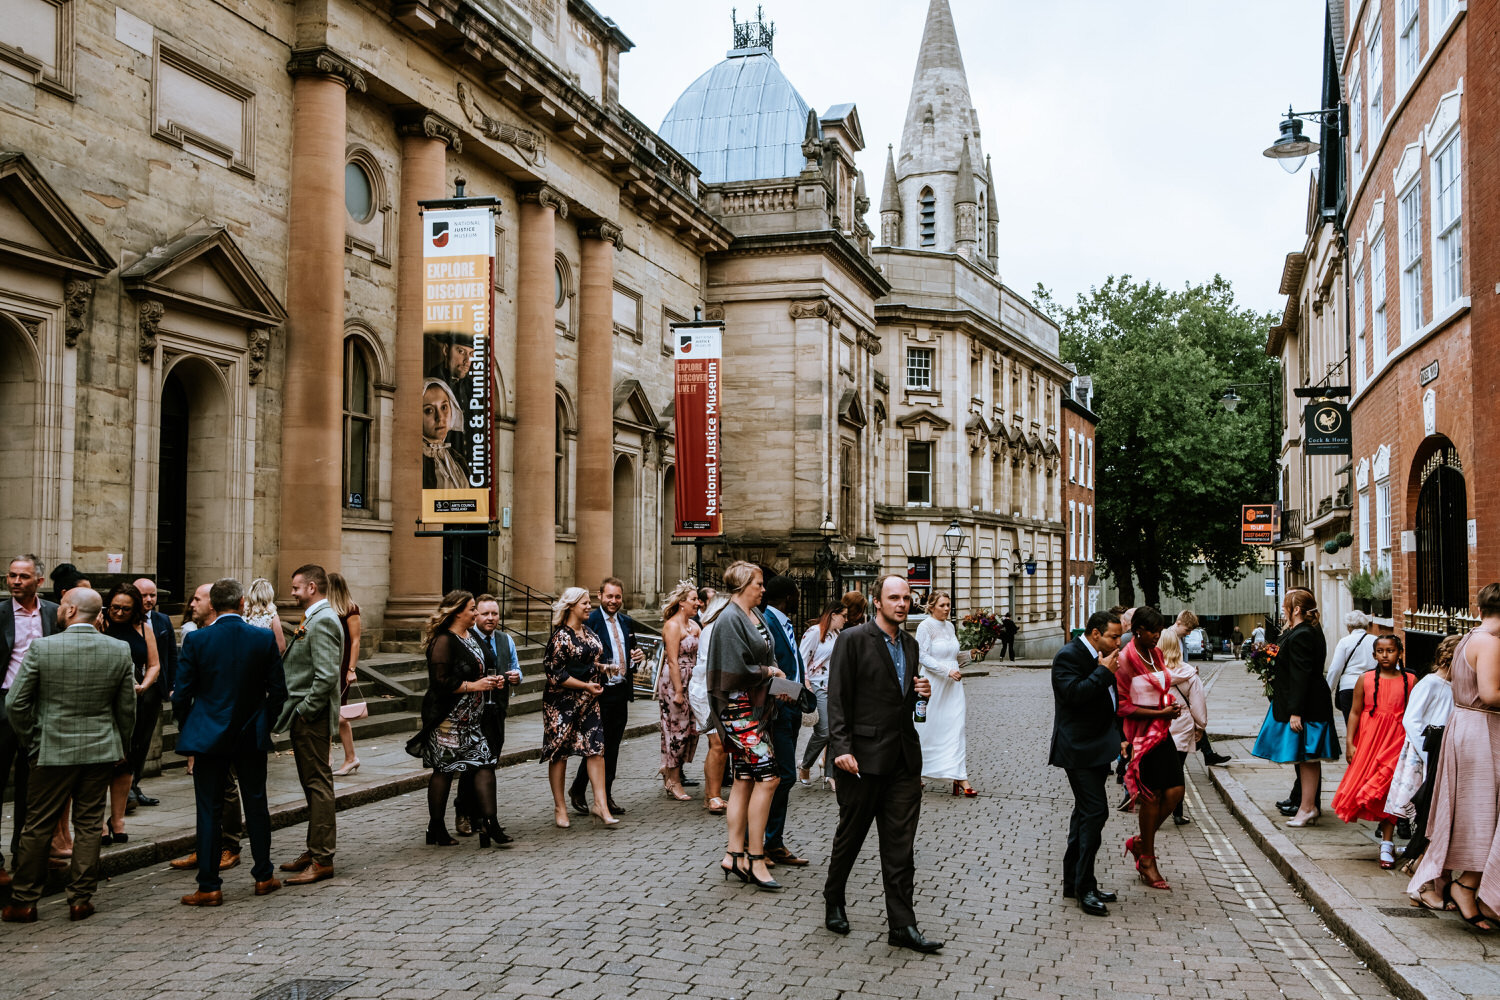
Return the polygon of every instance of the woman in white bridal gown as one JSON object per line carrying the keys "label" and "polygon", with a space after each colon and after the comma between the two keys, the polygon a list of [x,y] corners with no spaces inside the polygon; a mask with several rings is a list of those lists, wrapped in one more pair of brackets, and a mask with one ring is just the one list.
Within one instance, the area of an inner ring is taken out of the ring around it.
{"label": "woman in white bridal gown", "polygon": [[926,721],[916,726],[923,750],[923,777],[953,780],[953,794],[972,797],[979,794],[968,784],[966,766],[966,706],[959,661],[971,659],[970,652],[962,651],[951,620],[951,598],[944,592],[934,592],[928,601],[929,617],[918,626],[916,636],[922,673],[931,683],[932,693],[928,701]]}

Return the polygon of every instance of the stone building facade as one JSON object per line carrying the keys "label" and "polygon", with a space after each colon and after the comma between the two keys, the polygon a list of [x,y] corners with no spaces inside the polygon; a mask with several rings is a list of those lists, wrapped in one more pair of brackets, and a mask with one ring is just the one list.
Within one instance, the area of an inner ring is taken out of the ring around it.
{"label": "stone building facade", "polygon": [[[618,103],[620,59],[632,42],[586,0],[331,0],[205,5],[159,0],[104,6],[71,0],[18,0],[0,28],[0,408],[8,429],[0,448],[0,548],[75,563],[100,580],[117,555],[122,575],[155,575],[170,600],[214,575],[267,576],[285,593],[292,568],[311,560],[342,571],[353,582],[370,638],[423,619],[453,574],[441,539],[417,536],[420,515],[422,201],[465,194],[497,197],[494,317],[496,536],[446,547],[542,592],[617,574],[640,605],[691,572],[691,548],[670,545],[675,491],[670,324],[699,316],[726,321],[725,538],[706,553],[711,565],[746,556],[776,569],[828,574],[827,551],[846,584],[904,567],[957,515],[971,534],[962,601],[1015,605],[1026,636],[1060,623],[1062,580],[1056,329],[998,279],[992,191],[966,86],[946,0],[933,0],[915,90],[946,87],[902,147],[910,229],[877,250],[854,157],[865,141],[854,104],[814,112],[779,73],[768,25],[737,25],[735,47],[654,131]],[[925,503],[908,503],[910,442],[933,444],[932,490]],[[908,348],[940,346],[927,391],[907,384]],[[931,189],[936,243],[923,243],[923,191]],[[1020,556],[1040,559],[1036,578],[1016,579]],[[730,140],[754,119],[753,141]]]}

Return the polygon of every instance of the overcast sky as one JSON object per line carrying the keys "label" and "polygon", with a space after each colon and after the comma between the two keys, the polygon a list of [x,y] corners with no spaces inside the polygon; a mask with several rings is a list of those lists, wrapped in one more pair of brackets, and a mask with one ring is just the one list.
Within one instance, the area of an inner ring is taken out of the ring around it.
{"label": "overcast sky", "polygon": [[[1259,154],[1276,137],[1279,118],[1290,102],[1300,111],[1318,108],[1325,3],[1320,0],[950,0],[986,151],[994,160],[999,211],[1001,276],[1010,286],[1027,294],[1041,281],[1066,303],[1110,274],[1127,273],[1176,287],[1221,273],[1231,280],[1241,303],[1261,309],[1282,308],[1277,288],[1285,254],[1301,249],[1312,160],[1293,176]],[[856,103],[868,147],[859,157],[874,206],[865,221],[876,231],[886,145],[899,143],[928,0],[766,0],[765,17],[776,24],[775,57],[803,98],[820,112],[837,103]],[[678,95],[731,48],[730,3],[722,0],[593,0],[636,44],[621,60],[621,102],[645,122],[657,127]],[[739,2],[739,18],[754,17],[755,3]]]}

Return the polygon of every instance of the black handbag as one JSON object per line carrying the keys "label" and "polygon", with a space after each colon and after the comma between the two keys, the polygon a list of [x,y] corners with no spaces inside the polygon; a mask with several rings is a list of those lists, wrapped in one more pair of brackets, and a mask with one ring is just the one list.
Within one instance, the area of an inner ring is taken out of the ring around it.
{"label": "black handbag", "polygon": [[817,698],[815,694],[811,689],[804,685],[797,699],[797,706],[800,711],[805,714],[811,713],[816,714],[818,710]]}

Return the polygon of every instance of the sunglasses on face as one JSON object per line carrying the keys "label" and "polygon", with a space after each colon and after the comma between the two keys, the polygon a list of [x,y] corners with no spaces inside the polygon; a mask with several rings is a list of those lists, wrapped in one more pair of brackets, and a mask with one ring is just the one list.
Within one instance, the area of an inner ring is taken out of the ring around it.
{"label": "sunglasses on face", "polygon": [[125,605],[111,605],[109,609],[110,613],[113,614],[127,615],[133,612],[133,606]]}

